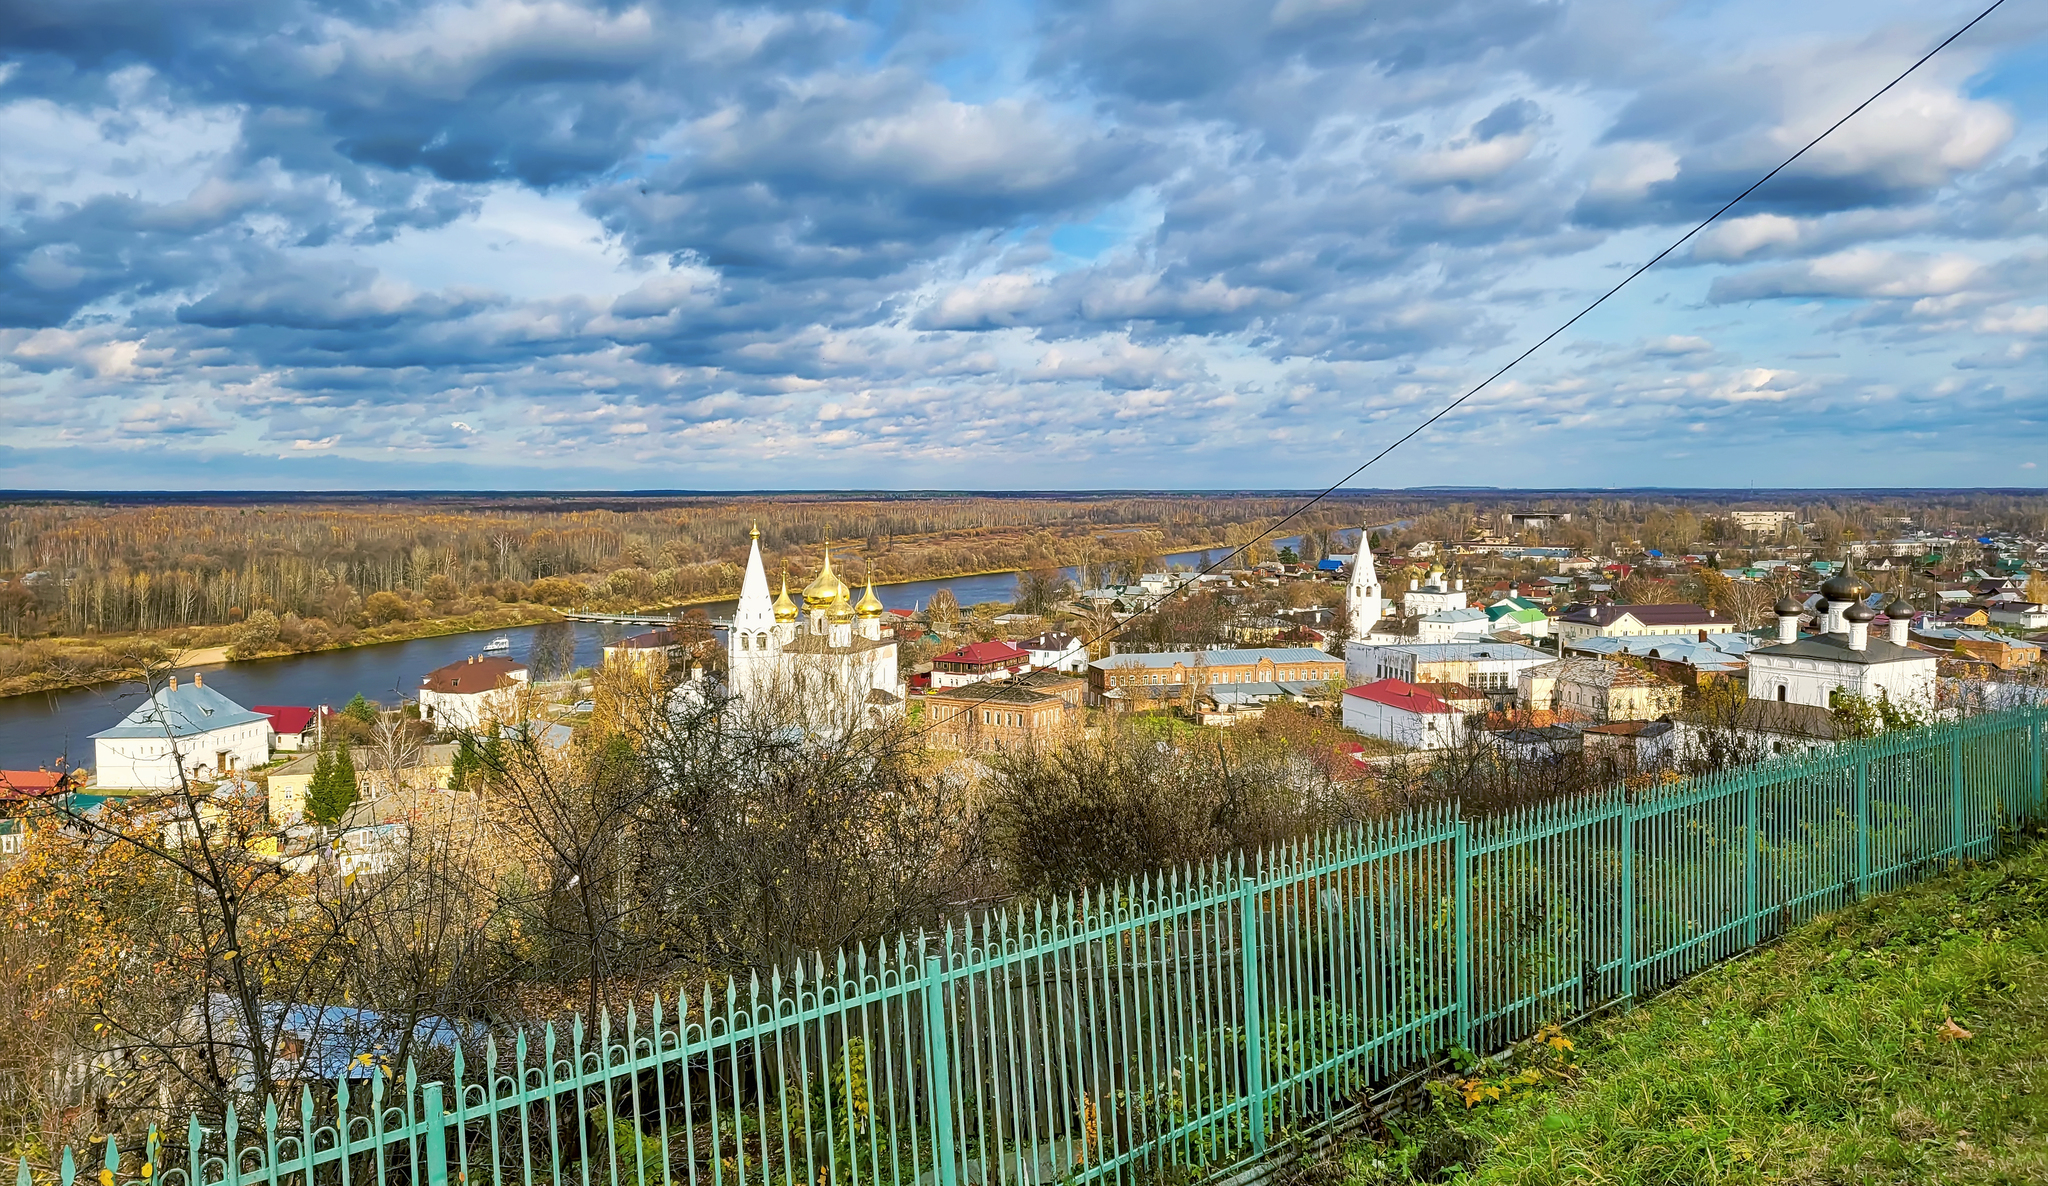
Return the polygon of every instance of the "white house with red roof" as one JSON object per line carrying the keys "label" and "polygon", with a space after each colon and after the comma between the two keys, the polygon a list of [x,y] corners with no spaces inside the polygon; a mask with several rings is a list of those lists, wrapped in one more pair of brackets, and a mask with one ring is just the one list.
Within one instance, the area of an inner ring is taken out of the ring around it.
{"label": "white house with red roof", "polygon": [[528,667],[505,657],[477,656],[435,669],[424,677],[417,696],[422,719],[441,729],[481,729],[490,721],[509,723],[517,719],[518,690],[529,681]]}
{"label": "white house with red roof", "polygon": [[313,732],[313,708],[297,706],[256,705],[251,710],[268,716],[270,723],[269,747],[275,751],[296,751],[306,746],[308,734]]}
{"label": "white house with red roof", "polygon": [[934,690],[964,686],[992,678],[1003,678],[1028,671],[1032,665],[1032,657],[1029,652],[1010,643],[998,640],[967,644],[935,657],[932,662],[931,685]]}
{"label": "white house with red roof", "polygon": [[1342,696],[1343,725],[1349,729],[1420,750],[1455,747],[1465,740],[1467,709],[1450,705],[1430,690],[1391,677],[1346,690]]}

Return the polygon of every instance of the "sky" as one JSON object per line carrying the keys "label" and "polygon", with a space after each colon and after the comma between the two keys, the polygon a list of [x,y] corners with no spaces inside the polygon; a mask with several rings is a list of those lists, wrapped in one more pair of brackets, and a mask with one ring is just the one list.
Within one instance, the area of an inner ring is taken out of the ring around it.
{"label": "sky", "polygon": [[[597,0],[0,0],[0,487],[43,489],[809,489],[1310,488],[1333,482],[1554,328],[1974,16],[1982,2],[1875,0],[1080,0],[731,5]],[[2042,486],[2048,471],[2048,7],[2013,0],[1727,216],[1457,411],[1356,479],[1358,486]]]}

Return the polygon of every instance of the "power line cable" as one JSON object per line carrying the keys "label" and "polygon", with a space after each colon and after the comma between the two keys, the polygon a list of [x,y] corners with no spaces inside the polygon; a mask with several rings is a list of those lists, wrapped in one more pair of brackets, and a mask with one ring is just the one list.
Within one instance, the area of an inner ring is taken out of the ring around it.
{"label": "power line cable", "polygon": [[[1361,473],[1450,414],[1622,290],[1768,182],[1904,80],[2004,4],[2005,0],[1996,0],[1941,41],[1920,58],[1769,171],[1627,275],[1623,279],[1477,384],[1251,539],[1234,547],[1222,558],[1197,571],[1194,578],[1157,596],[1113,627],[1085,640],[1084,649],[1114,639],[1141,617],[1154,612],[1172,598],[1335,493]],[[1360,549],[1367,547],[1366,530],[1361,528]],[[992,696],[968,705],[970,709],[990,701]],[[928,723],[919,733],[935,727]]]}

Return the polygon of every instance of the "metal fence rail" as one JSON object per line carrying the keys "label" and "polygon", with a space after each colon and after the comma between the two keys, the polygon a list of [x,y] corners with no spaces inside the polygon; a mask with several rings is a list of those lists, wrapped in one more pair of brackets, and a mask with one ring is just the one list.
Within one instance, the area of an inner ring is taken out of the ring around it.
{"label": "metal fence rail", "polygon": [[[446,1082],[372,1078],[367,1095],[344,1078],[317,1105],[310,1087],[245,1130],[231,1109],[218,1132],[191,1125],[123,1158],[115,1138],[104,1142],[100,1179],[199,1186],[751,1186],[968,1186],[1059,1181],[1184,1182],[1255,1163],[1281,1135],[1331,1124],[1368,1089],[1452,1046],[1494,1050],[1549,1021],[1666,986],[1824,911],[1998,849],[2015,825],[2043,818],[2043,709],[2024,708],[1628,795],[1619,791],[1470,822],[1449,807],[1202,866],[809,962],[792,975],[725,983],[638,1010],[459,1052]],[[72,1186],[78,1165],[65,1149],[59,1179]]]}

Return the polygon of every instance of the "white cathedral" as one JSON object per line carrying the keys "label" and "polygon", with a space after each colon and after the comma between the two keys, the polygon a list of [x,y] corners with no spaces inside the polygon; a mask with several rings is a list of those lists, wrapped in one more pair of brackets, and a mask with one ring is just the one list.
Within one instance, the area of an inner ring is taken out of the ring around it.
{"label": "white cathedral", "polygon": [[802,590],[803,611],[791,600],[785,578],[779,595],[771,599],[756,527],[728,640],[728,688],[744,702],[764,708],[777,704],[810,729],[841,732],[895,717],[902,711],[906,689],[900,679],[897,643],[883,638],[881,605],[870,581],[863,597],[854,604],[849,586],[833,572],[829,546],[817,578]]}

